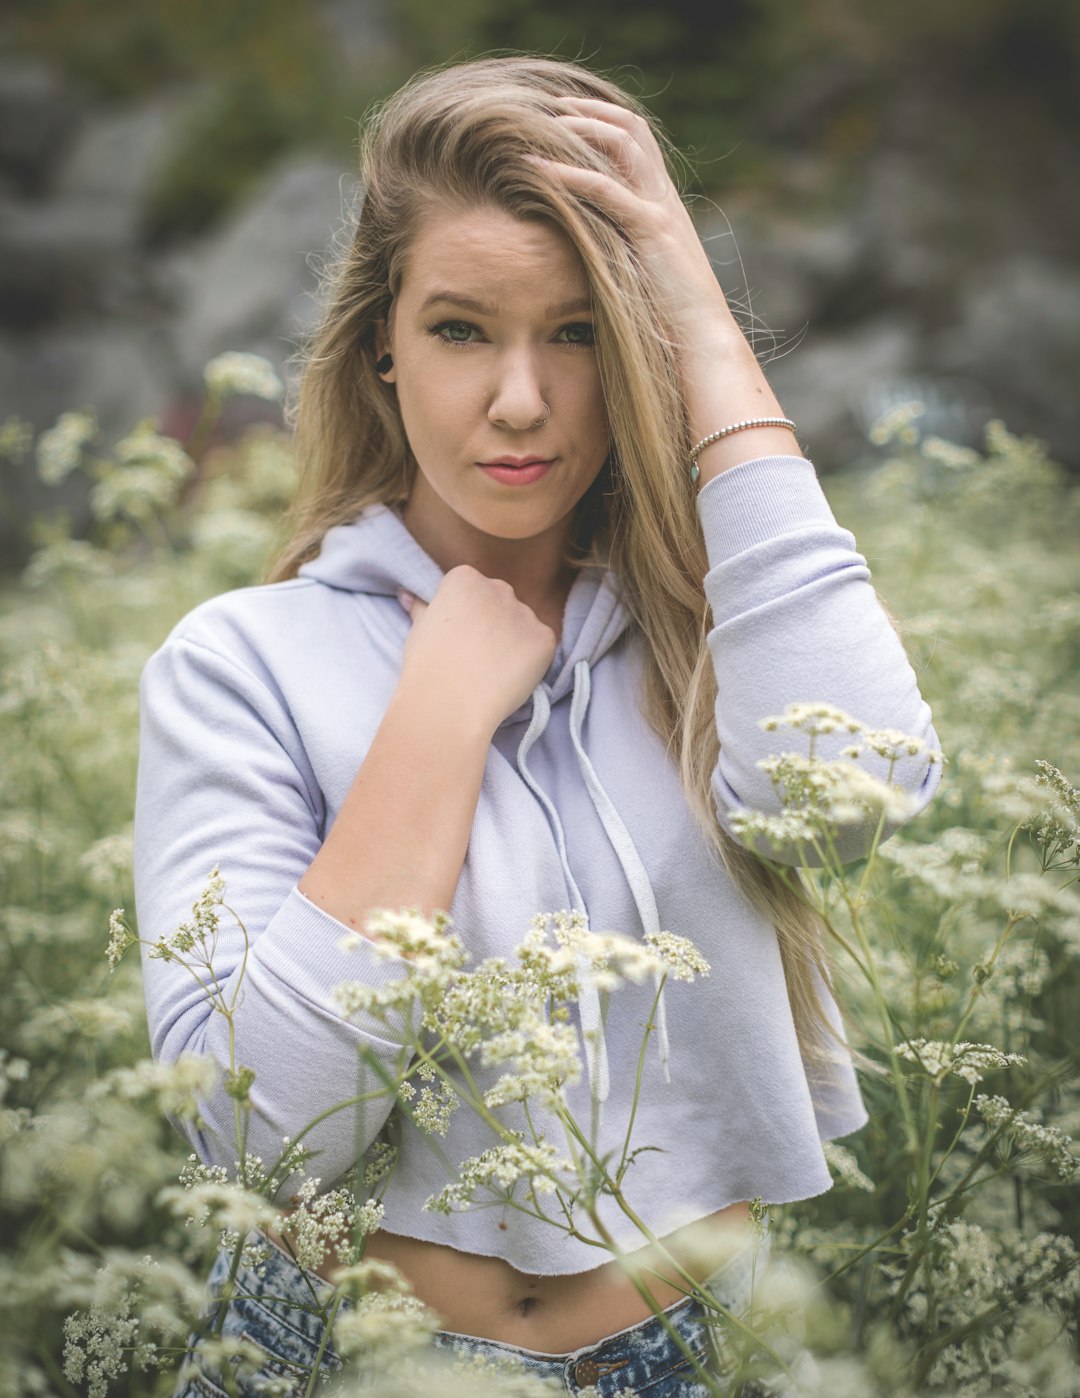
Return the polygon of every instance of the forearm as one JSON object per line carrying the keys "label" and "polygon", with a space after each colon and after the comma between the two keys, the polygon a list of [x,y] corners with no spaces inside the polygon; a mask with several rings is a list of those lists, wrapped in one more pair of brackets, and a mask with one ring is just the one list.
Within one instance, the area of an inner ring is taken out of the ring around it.
{"label": "forearm", "polygon": [[[717,285],[715,297],[705,302],[679,332],[679,355],[685,401],[693,443],[735,422],[756,418],[786,416],[766,378],[745,335],[735,321]],[[784,427],[758,427],[734,433],[705,447],[698,459],[700,487],[729,467],[763,456],[802,456],[795,434]]]}
{"label": "forearm", "polygon": [[463,866],[490,740],[483,727],[446,711],[438,700],[399,686],[329,834],[298,885],[304,895],[335,919],[362,932],[366,916],[375,908],[414,907],[425,913],[449,908]]}

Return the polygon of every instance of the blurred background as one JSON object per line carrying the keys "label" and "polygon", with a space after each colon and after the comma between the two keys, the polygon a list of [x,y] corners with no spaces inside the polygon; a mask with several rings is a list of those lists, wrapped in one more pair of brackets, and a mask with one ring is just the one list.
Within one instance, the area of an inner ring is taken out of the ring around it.
{"label": "blurred background", "polygon": [[[890,405],[918,396],[926,405],[923,430],[976,446],[989,417],[1037,437],[1073,472],[1080,466],[1075,393],[1080,357],[1080,8],[1071,0],[709,0],[444,0],[8,0],[0,27],[0,568],[18,568],[32,548],[27,522],[48,504],[24,443],[67,409],[95,409],[108,442],[147,415],[183,439],[198,418],[204,362],[224,349],[262,353],[283,369],[316,313],[315,276],[354,189],[356,127],[366,108],[423,65],[509,48],[555,52],[608,72],[647,102],[691,159],[701,229],[728,297],[754,319],[756,347],[808,453],[823,472],[874,455],[865,430]],[[277,408],[250,399],[234,402],[218,432],[234,432]]]}

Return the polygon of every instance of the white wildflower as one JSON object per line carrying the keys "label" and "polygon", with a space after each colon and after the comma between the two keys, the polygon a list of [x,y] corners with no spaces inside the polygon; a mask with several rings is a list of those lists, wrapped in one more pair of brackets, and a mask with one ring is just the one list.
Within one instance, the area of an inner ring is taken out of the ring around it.
{"label": "white wildflower", "polygon": [[759,726],[770,732],[783,728],[806,732],[812,736],[836,733],[860,734],[865,731],[863,723],[834,706],[821,703],[798,703],[789,703],[781,714],[761,719]]}
{"label": "white wildflower", "polygon": [[390,1142],[377,1139],[365,1154],[362,1175],[362,1183],[366,1189],[372,1189],[390,1174],[397,1159],[398,1149]]}
{"label": "white wildflower", "polygon": [[56,423],[39,436],[36,452],[38,474],[43,482],[54,487],[80,466],[86,446],[97,437],[98,425],[94,414],[89,412],[65,412],[57,419]]}
{"label": "white wildflower", "polygon": [[218,1066],[212,1056],[182,1052],[173,1063],[145,1059],[131,1067],[115,1069],[90,1087],[88,1096],[92,1099],[115,1096],[123,1100],[136,1101],[151,1095],[155,1098],[160,1111],[183,1120],[196,1121],[199,1117],[200,1103],[216,1086],[220,1077]]}
{"label": "white wildflower", "polygon": [[870,817],[883,816],[887,820],[898,824],[911,814],[912,800],[899,786],[884,781],[845,759],[831,761],[788,753],[771,756],[758,762],[758,766],[767,773],[785,808],[808,820],[817,831],[825,831],[835,827],[864,823]]}
{"label": "white wildflower", "polygon": [[557,1153],[556,1148],[542,1140],[536,1144],[526,1144],[521,1135],[514,1141],[491,1148],[480,1155],[464,1161],[460,1168],[458,1180],[425,1202],[425,1210],[446,1213],[467,1208],[482,1190],[500,1196],[510,1195],[518,1181],[525,1180],[533,1196],[554,1193],[559,1186],[558,1176],[573,1169],[571,1162]]}
{"label": "white wildflower", "polygon": [[137,1259],[118,1256],[96,1273],[93,1300],[88,1307],[66,1318],[64,1328],[63,1372],[70,1382],[87,1387],[88,1398],[105,1398],[109,1381],[120,1377],[132,1367],[139,1369],[157,1368],[166,1360],[167,1353],[156,1340],[170,1341],[170,1347],[181,1342],[187,1324],[176,1303],[191,1305],[192,1291],[190,1275],[174,1266],[162,1267],[149,1256]]}
{"label": "white wildflower", "polygon": [[405,1357],[420,1351],[427,1351],[438,1326],[438,1318],[411,1295],[393,1291],[372,1291],[360,1297],[354,1306],[339,1311],[335,1321],[333,1335],[335,1349],[345,1358],[356,1357],[370,1373],[383,1376]]}
{"label": "white wildflower", "polygon": [[442,1080],[434,1087],[426,1085],[421,1088],[419,1097],[411,1109],[413,1119],[419,1128],[431,1134],[445,1136],[449,1127],[450,1118],[459,1105],[457,1094],[449,1082]]}
{"label": "white wildflower", "polygon": [[33,442],[33,428],[30,423],[11,414],[0,425],[0,458],[8,460],[16,464],[21,464]]}
{"label": "white wildflower", "polygon": [[920,1066],[934,1082],[940,1084],[950,1073],[972,1084],[981,1081],[985,1071],[1023,1064],[1028,1060],[1023,1055],[1003,1052],[991,1045],[965,1042],[950,1043],[919,1038],[898,1043],[896,1050],[899,1056]]}
{"label": "white wildflower", "polygon": [[111,912],[108,925],[109,935],[106,953],[111,971],[115,970],[124,953],[137,939],[125,921],[125,909],[119,908]]}
{"label": "white wildflower", "polygon": [[191,542],[199,553],[212,556],[217,572],[227,581],[241,585],[256,578],[274,544],[275,524],[245,508],[217,508],[200,514],[192,526]]}
{"label": "white wildflower", "polygon": [[356,1300],[371,1291],[390,1291],[404,1294],[410,1291],[410,1285],[398,1268],[383,1259],[365,1257],[357,1261],[334,1268],[330,1279],[341,1294]]}
{"label": "white wildflower", "polygon": [[710,965],[695,945],[687,938],[665,931],[656,933],[650,932],[645,935],[645,942],[656,951],[662,962],[666,974],[676,980],[691,982],[697,977],[709,977]]}
{"label": "white wildflower", "polygon": [[1042,850],[1047,864],[1080,865],[1080,789],[1073,786],[1058,768],[1046,761],[1040,760],[1035,763],[1038,771],[1034,784],[1045,805],[1025,823],[1035,842]]}
{"label": "white wildflower", "polygon": [[86,540],[74,539],[57,539],[36,550],[23,572],[22,579],[31,588],[45,587],[59,578],[74,583],[95,581],[113,574],[114,563],[109,553]]}
{"label": "white wildflower", "polygon": [[58,1044],[64,1037],[79,1036],[100,1044],[123,1036],[131,1032],[135,1025],[135,1016],[131,1009],[100,999],[71,998],[43,1007],[32,1014],[25,1022],[20,1037],[24,1044],[47,1049]]}
{"label": "white wildflower", "polygon": [[114,450],[114,461],[101,468],[98,481],[91,492],[90,503],[96,520],[107,521],[122,518],[143,522],[175,505],[182,484],[194,471],[194,463],[176,440],[158,433],[152,421],[142,423],[117,444]]}
{"label": "white wildflower", "polygon": [[231,1237],[242,1237],[253,1230],[280,1227],[282,1223],[280,1211],[263,1196],[230,1180],[207,1179],[187,1186],[166,1186],[158,1193],[157,1202],[187,1227],[195,1229],[210,1228],[221,1231]]}
{"label": "white wildflower", "polygon": [[921,400],[913,399],[896,404],[876,419],[868,430],[868,438],[875,446],[884,446],[895,439],[906,445],[913,445],[918,442],[921,434],[914,426],[915,421],[924,415],[926,410],[925,404]]}
{"label": "white wildflower", "polygon": [[224,905],[225,882],[216,866],[210,872],[206,884],[192,905],[192,918],[182,924],[173,932],[160,937],[149,948],[149,957],[169,962],[182,962],[198,949],[202,953],[205,960],[209,961],[209,948],[220,927],[222,909]]}
{"label": "white wildflower", "polygon": [[292,1197],[290,1211],[280,1224],[282,1234],[289,1242],[299,1265],[316,1272],[330,1254],[341,1255],[352,1249],[354,1219],[356,1215],[356,1200],[349,1189],[340,1188],[318,1194],[319,1179],[308,1177]]}
{"label": "white wildflower", "polygon": [[249,353],[223,352],[207,363],[204,369],[204,381],[210,393],[222,399],[232,396],[245,394],[271,401],[278,401],[284,393],[284,386],[272,363],[264,357]]}
{"label": "white wildflower", "polygon": [[853,1152],[834,1141],[826,1141],[821,1144],[824,1155],[836,1182],[840,1186],[872,1193],[876,1190],[875,1184],[861,1169]]}
{"label": "white wildflower", "polygon": [[130,824],[127,828],[99,839],[80,856],[79,865],[86,873],[90,885],[102,892],[110,892],[131,877],[133,830]]}
{"label": "white wildflower", "polygon": [[1013,1107],[1004,1097],[979,1094],[974,1101],[975,1109],[990,1128],[1010,1142],[1022,1156],[1033,1156],[1055,1169],[1061,1181],[1072,1181],[1080,1175],[1080,1157],[1071,1151],[1072,1137],[1058,1128],[1036,1122],[1027,1114]]}

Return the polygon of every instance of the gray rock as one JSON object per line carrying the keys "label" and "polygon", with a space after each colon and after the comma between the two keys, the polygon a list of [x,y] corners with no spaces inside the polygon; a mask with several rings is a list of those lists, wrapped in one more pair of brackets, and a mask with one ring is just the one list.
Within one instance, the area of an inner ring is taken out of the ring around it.
{"label": "gray rock", "polygon": [[786,413],[797,423],[799,442],[821,470],[852,463],[867,453],[865,401],[882,382],[908,377],[919,368],[917,331],[913,325],[888,317],[835,335],[811,329],[796,350],[766,365],[766,375]]}
{"label": "gray rock", "polygon": [[993,415],[1002,418],[1011,431],[1035,435],[1046,442],[1053,457],[1074,470],[1080,470],[1080,454],[1075,431],[1075,402],[1077,367],[1080,363],[1080,273],[1074,265],[1031,257],[1019,257],[980,269],[970,278],[956,322],[940,331],[934,345],[935,360],[943,370],[966,373],[978,379],[994,406]]}
{"label": "gray rock", "polygon": [[118,203],[80,197],[59,200],[5,200],[0,207],[0,323],[27,328],[64,317],[121,309],[126,299],[124,289],[136,275],[131,265],[132,254],[128,210]]}
{"label": "gray rock", "polygon": [[58,72],[41,62],[22,56],[0,59],[0,171],[12,187],[24,194],[39,194],[47,189],[70,143],[76,136],[80,105],[71,87]]}
{"label": "gray rock", "polygon": [[132,106],[113,107],[87,117],[57,173],[54,192],[58,198],[106,203],[116,206],[133,237],[137,231],[137,222],[152,179],[165,159],[178,128],[200,97],[186,92]]}
{"label": "gray rock", "polygon": [[[108,446],[144,417],[168,418],[184,415],[175,395],[176,371],[167,342],[157,329],[140,326],[102,323],[52,328],[42,332],[0,338],[0,422],[14,415],[31,424],[37,436],[67,410],[94,410],[101,428],[102,446]],[[34,516],[64,508],[70,513],[77,529],[88,523],[86,481],[79,475],[51,489],[38,480],[32,458],[18,464],[0,461],[0,496],[9,507],[0,521],[0,569],[21,566],[30,550],[28,527]]]}
{"label": "gray rock", "polygon": [[318,313],[313,294],[317,279],[312,263],[326,250],[332,230],[342,225],[344,205],[354,186],[335,163],[311,156],[293,158],[270,175],[252,201],[220,231],[174,257],[166,270],[166,284],[177,301],[179,315],[175,333],[179,360],[188,378],[198,376],[207,360],[226,349],[262,353],[280,366]]}

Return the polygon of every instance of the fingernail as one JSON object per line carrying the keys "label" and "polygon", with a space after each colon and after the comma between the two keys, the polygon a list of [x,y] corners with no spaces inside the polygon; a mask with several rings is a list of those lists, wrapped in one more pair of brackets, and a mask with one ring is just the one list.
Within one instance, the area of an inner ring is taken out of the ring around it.
{"label": "fingernail", "polygon": [[397,590],[397,599],[404,610],[411,615],[412,607],[415,600],[415,595],[402,588]]}

